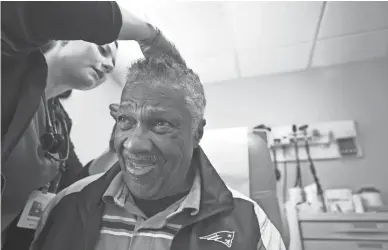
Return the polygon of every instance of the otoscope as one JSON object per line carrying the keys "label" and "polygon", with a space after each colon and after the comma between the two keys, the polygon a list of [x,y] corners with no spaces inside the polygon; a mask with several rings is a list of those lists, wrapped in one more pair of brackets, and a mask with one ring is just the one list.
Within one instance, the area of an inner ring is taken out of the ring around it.
{"label": "otoscope", "polygon": [[[284,179],[283,184],[283,203],[285,203],[287,199],[287,177],[287,169],[286,152],[286,147],[283,143],[281,147],[284,160],[283,164],[284,168],[283,179]],[[286,139],[286,136],[284,136],[283,139]]]}
{"label": "otoscope", "polygon": [[296,180],[294,186],[294,187],[298,187],[303,188],[302,179],[301,169],[299,155],[298,147],[297,132],[297,127],[295,124],[292,126],[293,138],[294,136],[293,141],[295,151],[296,167],[297,173]]}

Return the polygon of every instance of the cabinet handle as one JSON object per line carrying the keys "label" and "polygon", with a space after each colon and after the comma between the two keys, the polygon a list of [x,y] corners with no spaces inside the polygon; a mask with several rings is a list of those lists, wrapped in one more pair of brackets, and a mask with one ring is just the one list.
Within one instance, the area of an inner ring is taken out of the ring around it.
{"label": "cabinet handle", "polygon": [[383,249],[383,245],[379,243],[357,243],[358,248],[375,249]]}
{"label": "cabinet handle", "polygon": [[358,229],[368,229],[366,228],[373,229],[378,229],[378,223],[374,222],[354,222],[353,224],[352,222],[353,228]]}
{"label": "cabinet handle", "polygon": [[348,230],[341,230],[335,231],[335,233],[346,234],[388,234],[388,231],[377,229],[352,229]]}

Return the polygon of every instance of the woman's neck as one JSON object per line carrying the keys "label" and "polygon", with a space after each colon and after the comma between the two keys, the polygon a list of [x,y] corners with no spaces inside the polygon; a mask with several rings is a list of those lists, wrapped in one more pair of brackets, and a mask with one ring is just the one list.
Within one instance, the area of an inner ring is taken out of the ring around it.
{"label": "woman's neck", "polygon": [[60,59],[57,54],[56,51],[49,51],[49,52],[45,54],[46,60],[48,66],[47,83],[45,90],[46,98],[50,99],[60,94],[65,92],[71,88],[66,84],[66,78],[63,74]]}

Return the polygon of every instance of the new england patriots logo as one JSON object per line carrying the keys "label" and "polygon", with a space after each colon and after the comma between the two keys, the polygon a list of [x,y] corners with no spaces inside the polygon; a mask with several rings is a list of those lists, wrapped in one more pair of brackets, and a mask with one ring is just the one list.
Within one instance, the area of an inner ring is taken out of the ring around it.
{"label": "new england patriots logo", "polygon": [[218,242],[223,244],[227,246],[229,249],[232,245],[233,241],[235,232],[225,231],[220,231],[209,235],[201,237],[198,238],[201,239]]}

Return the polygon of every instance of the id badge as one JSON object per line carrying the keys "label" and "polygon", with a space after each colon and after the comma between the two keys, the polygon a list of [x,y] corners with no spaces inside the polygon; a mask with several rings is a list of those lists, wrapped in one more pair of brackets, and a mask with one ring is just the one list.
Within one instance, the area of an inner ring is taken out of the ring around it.
{"label": "id badge", "polygon": [[26,204],[18,222],[17,227],[22,228],[32,229],[36,229],[37,225],[44,210],[48,204],[56,195],[54,193],[50,193],[39,191],[41,190],[36,190],[31,193]]}

